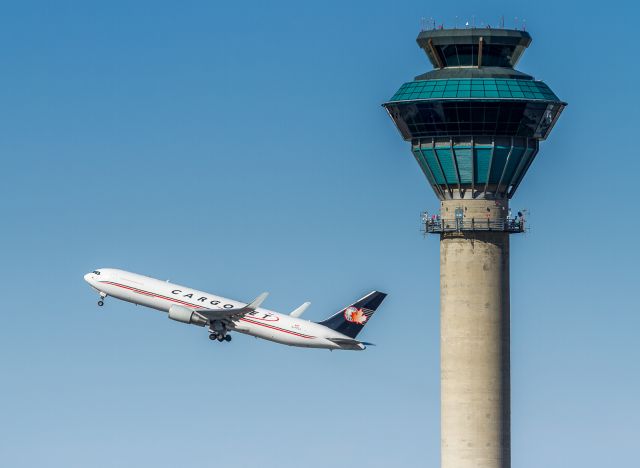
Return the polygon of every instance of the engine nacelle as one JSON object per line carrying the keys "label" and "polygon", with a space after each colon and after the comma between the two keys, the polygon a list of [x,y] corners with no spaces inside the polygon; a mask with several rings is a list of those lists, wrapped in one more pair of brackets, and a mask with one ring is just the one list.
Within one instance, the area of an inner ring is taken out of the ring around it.
{"label": "engine nacelle", "polygon": [[170,307],[169,311],[168,316],[171,319],[182,323],[198,325],[199,326],[204,326],[208,323],[206,320],[199,316],[191,310],[185,307],[175,305]]}

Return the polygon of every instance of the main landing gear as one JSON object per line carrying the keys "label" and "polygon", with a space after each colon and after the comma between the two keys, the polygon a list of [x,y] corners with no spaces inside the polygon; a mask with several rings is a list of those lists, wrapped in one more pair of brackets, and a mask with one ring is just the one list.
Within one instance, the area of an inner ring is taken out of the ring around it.
{"label": "main landing gear", "polygon": [[215,341],[216,340],[220,342],[225,341],[230,342],[232,339],[231,335],[226,334],[224,335],[216,333],[210,333],[209,335],[209,339],[213,341]]}
{"label": "main landing gear", "polygon": [[218,320],[211,322],[209,329],[210,333],[208,338],[213,341],[216,340],[220,342],[225,341],[230,342],[232,338],[227,332],[227,328],[224,322]]}
{"label": "main landing gear", "polygon": [[104,300],[107,296],[107,294],[103,292],[101,292],[99,293],[100,297],[99,301],[97,303],[98,306],[102,307],[104,304]]}

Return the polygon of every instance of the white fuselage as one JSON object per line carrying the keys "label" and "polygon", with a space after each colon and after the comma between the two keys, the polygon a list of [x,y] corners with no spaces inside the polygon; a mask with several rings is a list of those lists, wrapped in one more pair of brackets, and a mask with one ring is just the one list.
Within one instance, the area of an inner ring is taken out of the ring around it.
{"label": "white fuselage", "polygon": [[[221,310],[244,307],[243,303],[198,290],[126,271],[115,269],[104,268],[85,275],[85,280],[95,289],[102,294],[136,304],[167,312],[173,306],[177,305],[194,310]],[[279,313],[263,308],[257,308],[255,312],[244,316],[235,321],[233,326],[230,330],[287,345],[314,348],[360,350],[365,348],[362,344],[354,345],[339,345],[329,340],[329,338],[348,339],[350,338],[321,324]]]}

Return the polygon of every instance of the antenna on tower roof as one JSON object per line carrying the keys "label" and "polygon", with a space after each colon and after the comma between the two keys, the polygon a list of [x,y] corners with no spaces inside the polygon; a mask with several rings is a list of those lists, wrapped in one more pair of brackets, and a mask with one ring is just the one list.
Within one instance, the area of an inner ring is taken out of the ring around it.
{"label": "antenna on tower roof", "polygon": [[436,20],[432,17],[427,18],[423,16],[420,20],[420,27],[421,31],[433,30],[437,29],[436,24]]}

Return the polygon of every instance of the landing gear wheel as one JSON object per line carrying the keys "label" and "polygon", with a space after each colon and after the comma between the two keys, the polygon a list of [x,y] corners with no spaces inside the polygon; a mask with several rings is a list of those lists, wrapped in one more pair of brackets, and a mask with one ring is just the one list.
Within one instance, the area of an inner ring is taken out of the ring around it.
{"label": "landing gear wheel", "polygon": [[225,340],[225,337],[221,335],[218,335],[217,338],[219,342],[221,342]]}
{"label": "landing gear wheel", "polygon": [[212,333],[210,334],[209,335],[209,339],[212,340],[216,340],[217,338],[217,334]]}
{"label": "landing gear wheel", "polygon": [[227,335],[224,337],[225,341],[230,342],[232,339],[231,335]]}
{"label": "landing gear wheel", "polygon": [[107,296],[107,294],[103,292],[99,292],[99,299],[97,304],[101,307],[104,305],[104,300]]}

